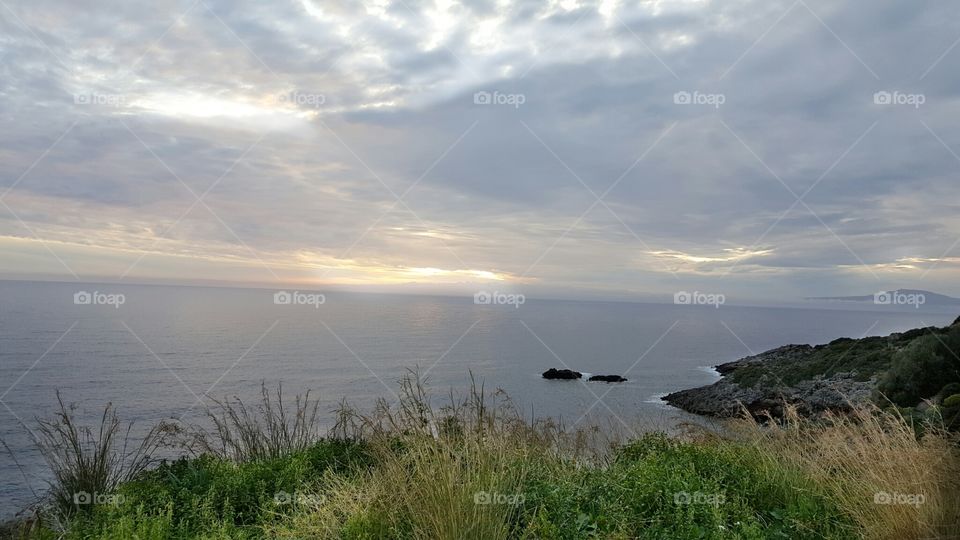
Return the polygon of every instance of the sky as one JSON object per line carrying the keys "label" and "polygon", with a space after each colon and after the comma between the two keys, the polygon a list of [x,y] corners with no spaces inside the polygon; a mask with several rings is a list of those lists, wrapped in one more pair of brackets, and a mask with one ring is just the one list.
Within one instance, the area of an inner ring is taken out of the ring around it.
{"label": "sky", "polygon": [[960,3],[944,1],[700,0],[597,1],[281,0],[99,1],[1,0],[0,10],[0,278],[205,283],[448,293],[492,289],[546,297],[633,298],[693,289],[744,298],[793,299],[808,296],[859,295],[903,286],[960,295]]}

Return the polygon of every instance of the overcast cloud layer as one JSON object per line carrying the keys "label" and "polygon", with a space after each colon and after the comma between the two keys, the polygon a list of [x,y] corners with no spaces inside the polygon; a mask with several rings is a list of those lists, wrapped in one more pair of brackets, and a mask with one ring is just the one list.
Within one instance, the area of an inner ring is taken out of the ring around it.
{"label": "overcast cloud layer", "polygon": [[479,284],[552,296],[617,297],[698,289],[734,297],[775,298],[867,293],[885,288],[916,287],[960,296],[960,3],[928,1],[506,1],[458,3],[439,1],[104,1],[80,8],[75,2],[3,0],[0,18],[0,275],[10,277],[308,284],[420,291],[476,290]]}

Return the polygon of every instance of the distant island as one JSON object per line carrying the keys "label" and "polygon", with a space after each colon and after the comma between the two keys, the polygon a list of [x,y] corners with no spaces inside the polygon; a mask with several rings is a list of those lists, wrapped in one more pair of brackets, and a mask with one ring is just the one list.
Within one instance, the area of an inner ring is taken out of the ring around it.
{"label": "distant island", "polygon": [[816,418],[827,412],[847,413],[869,404],[901,407],[909,413],[922,414],[933,407],[941,406],[943,416],[955,429],[960,428],[960,397],[950,398],[960,393],[960,359],[955,351],[960,351],[960,317],[950,326],[921,328],[893,334],[859,339],[840,338],[823,345],[787,345],[714,367],[723,378],[712,385],[670,393],[662,399],[672,405],[692,413],[717,417],[738,417],[746,410],[755,417],[783,417],[785,405],[793,406],[801,415]]}
{"label": "distant island", "polygon": [[960,305],[960,298],[953,297],[929,291],[916,289],[898,289],[887,291],[881,291],[870,295],[848,296],[806,297],[805,300],[812,301],[851,302],[869,302],[881,305],[888,305],[893,304],[908,305],[912,304],[911,300],[919,299],[921,305]]}

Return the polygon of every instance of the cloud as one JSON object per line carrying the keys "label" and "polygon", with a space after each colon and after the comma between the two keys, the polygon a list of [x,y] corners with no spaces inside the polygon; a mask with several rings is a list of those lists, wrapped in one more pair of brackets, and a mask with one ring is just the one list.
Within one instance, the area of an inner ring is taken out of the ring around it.
{"label": "cloud", "polygon": [[[248,2],[109,2],[81,11],[59,0],[16,4],[0,18],[0,112],[5,127],[0,139],[0,195],[0,240],[23,254],[0,263],[3,274],[64,274],[41,240],[82,276],[356,283],[505,280],[554,292],[671,291],[684,281],[719,280],[726,291],[765,296],[835,294],[848,287],[919,286],[956,294],[956,254],[960,138],[954,128],[960,102],[957,92],[956,6],[871,2],[545,2],[499,0],[463,5],[441,1],[352,3],[302,0],[264,4]],[[889,104],[875,102],[878,91],[908,98]]]}

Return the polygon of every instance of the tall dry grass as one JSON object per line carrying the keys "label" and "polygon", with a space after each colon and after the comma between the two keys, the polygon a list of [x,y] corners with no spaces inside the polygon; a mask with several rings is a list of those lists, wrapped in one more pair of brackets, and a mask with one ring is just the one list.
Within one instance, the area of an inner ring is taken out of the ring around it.
{"label": "tall dry grass", "polygon": [[37,419],[38,426],[35,432],[35,443],[52,474],[48,496],[54,519],[68,516],[80,511],[91,511],[93,498],[113,494],[119,485],[135,477],[155,463],[157,450],[166,443],[174,428],[166,422],[159,423],[141,437],[131,437],[132,421],[123,427],[111,404],[106,404],[97,429],[77,424],[75,406],[66,406],[58,390],[57,397],[59,408],[52,420]]}
{"label": "tall dry grass", "polygon": [[785,422],[761,425],[751,418],[740,425],[738,432],[776,464],[800,468],[821,485],[860,526],[866,539],[901,539],[960,538],[960,454],[957,437],[938,426],[916,426],[897,412],[866,406],[848,416],[833,415],[816,422],[801,418],[794,409],[788,408]]}
{"label": "tall dry grass", "polygon": [[215,406],[206,410],[207,421],[212,427],[194,426],[184,431],[187,438],[180,443],[194,454],[209,454],[238,462],[245,462],[276,458],[307,449],[321,437],[319,425],[319,400],[311,398],[309,390],[303,395],[296,395],[292,403],[287,403],[284,397],[282,385],[278,384],[275,395],[270,392],[265,383],[261,383],[261,396],[259,401],[250,407],[237,397],[220,400],[213,399]]}
{"label": "tall dry grass", "polygon": [[370,414],[342,405],[333,434],[338,438],[367,441],[378,466],[353,478],[329,475],[320,483],[325,503],[298,515],[271,533],[281,537],[334,537],[345,531],[387,537],[487,539],[507,538],[520,504],[486,504],[492,498],[520,500],[523,484],[531,466],[544,467],[560,462],[559,447],[567,454],[584,458],[588,453],[584,435],[567,436],[560,425],[550,422],[527,422],[504,394],[488,395],[474,383],[465,398],[458,400],[451,394],[448,406],[433,408],[422,380],[414,371],[400,381],[399,401],[392,405],[381,399]]}

